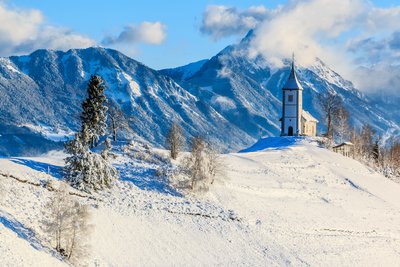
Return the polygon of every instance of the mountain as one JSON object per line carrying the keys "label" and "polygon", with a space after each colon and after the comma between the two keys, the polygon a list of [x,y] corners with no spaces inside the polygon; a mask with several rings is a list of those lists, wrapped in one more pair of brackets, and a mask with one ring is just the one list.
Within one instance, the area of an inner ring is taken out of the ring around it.
{"label": "mountain", "polygon": [[160,72],[171,77],[176,80],[185,80],[190,78],[201,69],[202,66],[209,60],[205,59],[204,59],[199,61],[191,63],[188,64],[180,67],[169,69],[160,70],[162,71]]}
{"label": "mountain", "polygon": [[[187,78],[179,74],[183,72],[185,67],[177,68],[175,74],[172,69],[160,71],[175,78],[177,82],[195,96],[203,100],[221,114],[231,123],[254,137],[262,135],[279,135],[280,131],[279,118],[281,114],[281,89],[287,79],[290,72],[290,60],[285,60],[285,66],[281,68],[274,67],[268,60],[261,57],[249,58],[248,53],[249,44],[254,34],[250,31],[248,35],[238,44],[229,46],[206,62],[202,66],[196,73]],[[318,100],[320,94],[325,95],[329,92],[339,95],[343,100],[345,106],[351,115],[351,124],[358,128],[367,123],[373,126],[379,134],[384,135],[390,128],[391,134],[400,134],[400,121],[395,111],[393,115],[387,110],[382,102],[378,104],[355,88],[351,82],[346,80],[328,66],[320,59],[316,58],[313,65],[308,67],[298,66],[297,71],[299,79],[304,88],[303,95],[303,103],[304,109],[309,111],[320,121],[318,129],[319,133],[323,132],[325,128],[322,111]]]}
{"label": "mountain", "polygon": [[[290,61],[286,59],[284,68],[273,68],[268,60],[261,57],[250,58],[247,52],[252,36],[251,31],[239,44],[229,46],[213,57],[177,68],[158,71],[132,59],[115,50],[96,47],[66,51],[38,50],[29,55],[0,58],[0,146],[0,156],[39,154],[51,149],[62,148],[60,141],[79,129],[79,115],[81,111],[81,104],[86,95],[86,86],[91,74],[97,73],[102,76],[106,83],[106,93],[110,104],[122,110],[127,117],[134,118],[130,122],[131,131],[125,131],[120,137],[128,139],[134,136],[144,139],[157,146],[163,146],[166,133],[171,123],[175,121],[181,124],[187,136],[201,135],[206,136],[223,151],[236,151],[251,144],[262,136],[276,136],[280,134],[281,98],[281,88],[289,75]],[[315,63],[310,67],[298,66],[298,76],[304,88],[303,96],[304,108],[320,120],[319,133],[325,131],[318,96],[329,91],[340,95],[351,115],[351,123],[358,128],[365,123],[370,123],[382,136],[388,131],[392,134],[400,134],[399,118],[397,113],[385,110],[383,102],[376,103],[356,89],[351,82],[344,79],[319,59],[315,59]]]}
{"label": "mountain", "polygon": [[[49,135],[71,132],[79,128],[79,115],[81,111],[81,104],[86,95],[86,86],[91,74],[97,73],[102,76],[106,83],[107,88],[106,93],[111,104],[117,106],[128,116],[134,118],[130,125],[134,133],[156,145],[163,145],[165,136],[172,121],[177,121],[182,125],[187,135],[207,135],[219,146],[228,149],[235,149],[252,141],[251,137],[233,125],[229,124],[220,114],[180,86],[172,79],[114,50],[97,47],[85,49],[74,49],[66,52],[46,50],[39,50],[27,56],[15,56],[8,58],[0,58],[0,95],[2,102],[0,109],[0,155],[16,155],[34,152],[35,146],[30,146],[29,141],[33,135],[45,140]],[[25,138],[13,136],[11,130],[22,127],[28,132]],[[7,139],[16,139],[12,144],[3,140],[4,132],[12,135]],[[124,137],[131,137],[132,133],[127,132]],[[37,152],[41,152],[39,143]],[[231,133],[228,140],[227,132]]]}

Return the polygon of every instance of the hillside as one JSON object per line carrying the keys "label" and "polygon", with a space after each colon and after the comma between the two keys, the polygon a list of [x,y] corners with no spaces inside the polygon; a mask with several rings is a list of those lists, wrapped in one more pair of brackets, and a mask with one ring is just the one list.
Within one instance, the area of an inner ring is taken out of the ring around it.
{"label": "hillside", "polygon": [[[121,179],[112,190],[94,195],[98,200],[80,200],[91,204],[93,231],[91,239],[91,256],[87,259],[88,266],[189,266],[321,266],[398,266],[400,262],[400,186],[353,160],[320,148],[313,140],[292,138],[266,138],[244,152],[222,155],[226,173],[215,182],[207,193],[192,194],[185,191],[172,189],[168,182],[155,177],[157,164],[140,161],[121,153],[117,145],[118,156],[114,164],[121,172]],[[44,241],[40,223],[45,201],[53,194],[44,188],[20,183],[9,177],[0,175],[6,193],[0,206],[0,266],[61,266],[65,264],[54,258],[48,244]],[[3,174],[9,174],[35,182],[59,179],[63,155],[55,153],[39,158],[0,158],[0,169]],[[149,150],[153,153],[166,153],[159,150]],[[135,148],[142,149],[138,143]]]}

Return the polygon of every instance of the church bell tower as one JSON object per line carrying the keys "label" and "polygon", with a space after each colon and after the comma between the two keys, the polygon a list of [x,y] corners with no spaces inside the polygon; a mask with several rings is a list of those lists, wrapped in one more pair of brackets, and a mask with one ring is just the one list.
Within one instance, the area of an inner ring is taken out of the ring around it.
{"label": "church bell tower", "polygon": [[294,54],[293,56],[291,70],[290,75],[286,83],[282,89],[282,105],[281,132],[281,136],[297,136],[302,134],[301,120],[303,108],[302,105],[302,93],[303,89],[297,78],[295,69]]}

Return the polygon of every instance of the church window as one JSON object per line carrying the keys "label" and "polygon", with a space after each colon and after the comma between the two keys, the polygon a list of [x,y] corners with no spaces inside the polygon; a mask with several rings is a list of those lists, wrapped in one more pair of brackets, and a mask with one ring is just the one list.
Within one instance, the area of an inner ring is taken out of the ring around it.
{"label": "church window", "polygon": [[293,95],[288,95],[288,102],[293,102]]}

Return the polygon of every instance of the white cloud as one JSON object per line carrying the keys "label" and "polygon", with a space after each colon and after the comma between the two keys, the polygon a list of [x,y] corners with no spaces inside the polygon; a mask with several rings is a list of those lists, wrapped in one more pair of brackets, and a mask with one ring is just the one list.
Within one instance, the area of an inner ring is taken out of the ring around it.
{"label": "white cloud", "polygon": [[343,0],[339,1],[323,0],[312,0],[308,1],[299,1],[293,2],[271,19],[263,21],[256,30],[251,49],[251,54],[261,54],[277,65],[281,64],[283,58],[289,58],[294,51],[297,59],[301,65],[308,65],[314,63],[317,56],[335,65],[342,65],[343,60],[345,53],[345,49],[337,46],[335,41],[343,34],[351,30],[352,25],[357,24],[359,17],[362,13],[364,8],[363,4],[361,0]]}
{"label": "white cloud", "polygon": [[[231,7],[221,6],[209,6],[204,13],[203,22],[201,30],[204,34],[210,35],[214,40],[231,35],[241,35],[249,29],[255,29],[249,51],[250,56],[262,55],[271,63],[276,66],[281,66],[283,58],[290,58],[295,51],[297,62],[302,65],[307,66],[314,63],[317,56],[364,90],[375,90],[394,83],[390,80],[396,75],[385,75],[385,80],[378,77],[391,65],[400,65],[400,6],[385,8],[379,8],[375,6],[368,0],[342,0],[338,1],[326,0],[291,0],[284,5],[271,10],[264,7],[259,8],[258,16],[252,15],[251,8],[241,11]],[[364,72],[359,70],[373,70],[376,65],[382,70],[374,75],[373,71]],[[363,80],[362,73],[370,76]],[[364,81],[374,79],[374,82],[367,83]],[[368,68],[358,68],[364,66]]]}
{"label": "white cloud", "polygon": [[202,25],[200,29],[203,34],[209,35],[215,40],[228,36],[236,34],[242,34],[251,29],[255,28],[260,22],[264,20],[271,15],[269,10],[262,6],[253,6],[245,10],[241,11],[237,10],[236,8],[219,5],[212,5],[207,7],[203,15]]}
{"label": "white cloud", "polygon": [[166,36],[166,26],[159,22],[147,22],[145,21],[138,25],[132,25],[126,26],[124,30],[116,37],[107,37],[101,42],[105,45],[130,44],[144,43],[156,45],[160,44],[165,40]]}
{"label": "white cloud", "polygon": [[28,53],[40,48],[58,49],[81,48],[90,46],[96,44],[93,40],[80,34],[72,32],[70,30],[45,24],[45,20],[43,14],[38,10],[32,9],[28,10],[9,8],[3,3],[0,2],[0,55],[6,55],[22,53]]}

